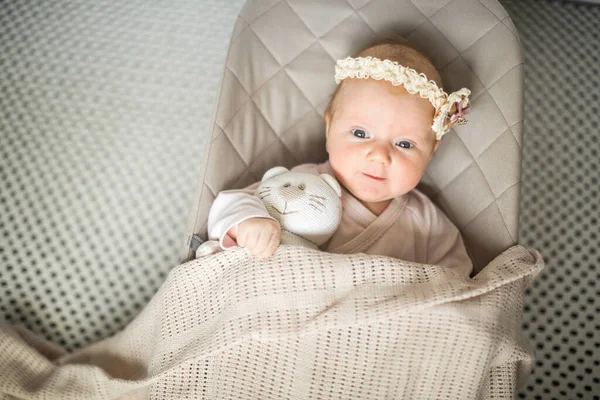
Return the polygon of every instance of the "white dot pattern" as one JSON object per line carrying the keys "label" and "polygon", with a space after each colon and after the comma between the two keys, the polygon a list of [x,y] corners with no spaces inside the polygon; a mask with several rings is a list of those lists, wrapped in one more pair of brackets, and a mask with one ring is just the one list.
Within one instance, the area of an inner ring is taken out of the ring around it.
{"label": "white dot pattern", "polygon": [[533,374],[517,398],[538,400],[581,399],[600,399],[600,346],[599,331],[600,262],[598,233],[600,229],[598,204],[598,157],[600,153],[600,101],[600,6],[582,3],[564,2],[504,0],[503,3],[519,31],[525,52],[525,125],[522,172],[522,189],[520,223],[520,242],[525,246],[539,249],[545,257],[546,268],[526,293],[523,327],[533,346],[536,358]]}
{"label": "white dot pattern", "polygon": [[[0,233],[0,320],[21,324],[72,351],[121,329],[147,302],[179,259],[179,250],[200,169],[197,161],[201,158],[229,38],[243,0],[197,2],[188,0],[146,2],[106,0],[96,2],[63,0],[48,2],[3,1],[0,12]],[[146,261],[140,269],[140,256]]]}

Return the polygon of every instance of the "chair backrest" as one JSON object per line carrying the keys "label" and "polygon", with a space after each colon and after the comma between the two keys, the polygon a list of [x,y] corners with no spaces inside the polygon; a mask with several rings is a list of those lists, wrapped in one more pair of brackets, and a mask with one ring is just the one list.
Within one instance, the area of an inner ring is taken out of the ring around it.
{"label": "chair backrest", "polygon": [[466,125],[456,127],[446,135],[419,186],[453,221],[461,231],[478,271],[502,251],[517,243],[521,147],[523,123],[523,56],[517,32],[504,8],[495,0],[456,0],[448,1],[412,0],[344,0],[323,2],[319,0],[249,0],[241,11],[233,33],[222,81],[213,127],[212,142],[206,154],[202,181],[198,190],[197,205],[193,211],[182,259],[191,259],[190,242],[193,233],[205,238],[207,213],[215,196],[220,190],[243,187],[259,180],[268,168],[278,165],[290,167],[305,162],[326,161],[323,113],[336,85],[333,78],[335,61],[354,53],[370,43],[379,34],[401,34],[428,55],[440,72],[447,92],[464,87],[471,89],[472,108]]}

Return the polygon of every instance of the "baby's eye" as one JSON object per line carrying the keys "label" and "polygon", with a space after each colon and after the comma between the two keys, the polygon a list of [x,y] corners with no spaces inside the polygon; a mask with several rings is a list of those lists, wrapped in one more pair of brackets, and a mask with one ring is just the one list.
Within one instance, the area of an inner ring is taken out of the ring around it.
{"label": "baby's eye", "polygon": [[366,138],[367,136],[366,132],[364,130],[360,129],[352,129],[351,132],[354,136],[361,138]]}
{"label": "baby's eye", "polygon": [[396,143],[396,146],[403,148],[410,148],[414,147],[413,144],[407,141],[401,141]]}

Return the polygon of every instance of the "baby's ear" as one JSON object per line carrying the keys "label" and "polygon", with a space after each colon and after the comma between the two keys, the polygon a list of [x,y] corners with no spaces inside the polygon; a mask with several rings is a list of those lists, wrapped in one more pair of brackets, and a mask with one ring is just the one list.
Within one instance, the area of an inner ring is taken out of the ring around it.
{"label": "baby's ear", "polygon": [[262,179],[261,182],[265,182],[267,180],[279,175],[290,171],[286,168],[281,166],[277,166],[279,167],[274,167],[270,169],[264,174]]}
{"label": "baby's ear", "polygon": [[339,197],[341,197],[341,188],[339,184],[335,178],[328,174],[319,174],[320,178],[324,180],[334,191],[337,195]]}
{"label": "baby's ear", "polygon": [[326,139],[328,139],[330,131],[332,120],[332,114],[329,106],[325,111],[324,115],[325,125],[325,133]]}

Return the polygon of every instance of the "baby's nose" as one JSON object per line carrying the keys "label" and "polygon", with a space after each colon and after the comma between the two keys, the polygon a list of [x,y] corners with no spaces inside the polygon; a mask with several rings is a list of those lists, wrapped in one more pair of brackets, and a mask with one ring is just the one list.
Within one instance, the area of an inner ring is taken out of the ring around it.
{"label": "baby's nose", "polygon": [[286,201],[290,201],[302,197],[304,194],[304,184],[297,185],[293,185],[289,183],[285,183],[279,187],[279,192]]}
{"label": "baby's nose", "polygon": [[368,160],[372,162],[378,162],[383,164],[387,166],[391,163],[391,159],[390,155],[388,151],[384,145],[374,145],[370,150],[367,156]]}

